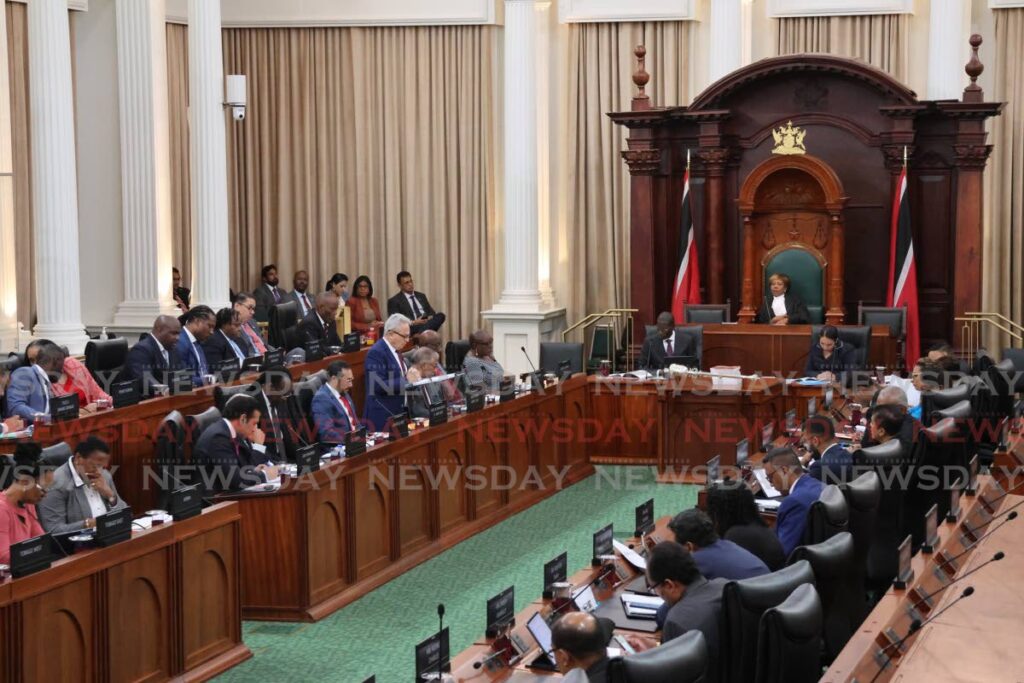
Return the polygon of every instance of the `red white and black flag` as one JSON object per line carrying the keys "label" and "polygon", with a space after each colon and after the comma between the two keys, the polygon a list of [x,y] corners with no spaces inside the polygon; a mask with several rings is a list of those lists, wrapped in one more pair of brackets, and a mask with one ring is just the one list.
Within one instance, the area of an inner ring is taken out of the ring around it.
{"label": "red white and black flag", "polygon": [[918,306],[918,295],[915,254],[912,234],[909,201],[907,194],[907,167],[904,159],[904,165],[898,178],[892,213],[889,276],[887,300],[890,307],[906,307],[906,338],[905,357],[908,371],[911,371],[920,353],[920,340]]}
{"label": "red white and black flag", "polygon": [[683,312],[686,304],[700,304],[700,276],[696,244],[691,210],[689,152],[687,152],[687,166],[684,177],[681,217],[681,229],[679,255],[679,267],[674,283],[671,310],[677,323],[681,324],[684,319]]}

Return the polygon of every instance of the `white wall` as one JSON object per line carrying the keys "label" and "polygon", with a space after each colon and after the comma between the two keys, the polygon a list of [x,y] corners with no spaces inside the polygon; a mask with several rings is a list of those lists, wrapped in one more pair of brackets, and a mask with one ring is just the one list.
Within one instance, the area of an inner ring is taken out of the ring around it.
{"label": "white wall", "polygon": [[[489,24],[501,21],[502,0],[221,0],[222,22],[224,26],[301,26],[334,25],[424,25],[447,24]],[[168,20],[183,23],[187,21],[187,0],[166,0]]]}
{"label": "white wall", "polygon": [[79,213],[82,317],[87,328],[111,324],[116,307],[123,299],[121,176],[117,74],[116,67],[116,25],[114,0],[89,0],[89,11],[72,13],[72,29],[74,36],[76,89],[75,93]]}

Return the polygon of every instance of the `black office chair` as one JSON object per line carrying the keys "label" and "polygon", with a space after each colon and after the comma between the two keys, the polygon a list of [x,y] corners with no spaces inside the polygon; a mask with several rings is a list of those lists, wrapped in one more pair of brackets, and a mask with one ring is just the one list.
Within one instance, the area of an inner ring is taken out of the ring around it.
{"label": "black office chair", "polygon": [[445,368],[448,373],[457,373],[462,371],[463,364],[464,360],[470,349],[470,344],[468,340],[454,340],[446,343],[444,352],[445,362]]}
{"label": "black office chair", "polygon": [[1016,372],[1020,373],[1024,373],[1024,349],[1010,348],[1004,348],[1001,354],[1001,358],[1005,360],[1009,359],[1012,363]]}
{"label": "black office chair", "polygon": [[[900,485],[889,485],[882,488],[871,545],[866,562],[866,583],[870,591],[876,595],[883,593],[895,577],[897,569],[897,548],[907,534],[908,528],[905,522],[904,507],[905,492]],[[902,445],[898,439],[893,439],[883,444],[858,450],[854,455],[854,467],[859,471],[875,471],[881,481],[898,482],[908,475],[906,471],[910,464],[910,455],[905,453]]]}
{"label": "black office chair", "polygon": [[65,464],[72,457],[72,448],[65,442],[61,442],[42,449],[40,457],[40,463],[43,467],[55,469]]}
{"label": "black office chair", "polygon": [[719,680],[723,683],[748,683],[755,678],[758,647],[757,643],[760,620],[765,611],[780,604],[801,584],[814,584],[813,570],[807,561],[799,561],[772,573],[757,577],[727,583],[723,590],[720,642],[721,657],[719,661],[721,672]]}
{"label": "black office chair", "polygon": [[704,680],[709,657],[706,643],[703,633],[698,630],[691,630],[681,636],[652,649],[613,661],[609,670],[621,675],[610,678],[625,683],[698,683]]}
{"label": "black office chair", "polygon": [[226,404],[229,399],[236,395],[248,395],[263,401],[262,388],[258,383],[252,383],[232,386],[225,386],[219,385],[214,388],[214,405],[218,410],[223,411]]}
{"label": "black office chair", "polygon": [[86,344],[84,353],[86,367],[101,387],[108,387],[120,373],[126,361],[129,349],[127,339],[122,337],[105,340],[91,340]]}
{"label": "black office chair", "polygon": [[170,492],[183,486],[191,485],[195,478],[185,458],[186,428],[185,419],[179,411],[172,411],[163,419],[154,436],[154,465],[157,471],[157,485],[159,489],[158,508],[166,509]]}
{"label": "black office chair", "polygon": [[897,362],[898,367],[903,367],[905,363],[906,315],[906,307],[865,306],[862,302],[858,304],[858,325],[870,327],[877,325],[884,325],[890,328],[890,337],[897,340],[898,355]]}
{"label": "black office chair", "polygon": [[9,455],[0,455],[0,490],[5,490],[11,486],[14,482],[14,471],[15,465],[13,456]]}
{"label": "black office chair", "polygon": [[297,325],[294,325],[285,329],[281,333],[282,348],[289,352],[295,349],[302,349],[306,340],[301,331]]}
{"label": "black office chair", "polygon": [[692,341],[692,353],[696,356],[698,367],[703,369],[703,336],[704,328],[700,325],[692,325],[677,328],[684,338]]}
{"label": "black office chair", "polygon": [[987,369],[986,373],[990,387],[992,387],[998,413],[1003,416],[1008,416],[1013,412],[1014,394],[1020,391],[1019,382],[1015,381],[1015,369],[1014,362],[1010,357],[1003,360]]}
{"label": "black office chair", "polygon": [[967,376],[960,379],[957,383],[967,386],[970,393],[971,415],[969,419],[971,439],[971,447],[979,456],[979,463],[985,467],[990,467],[999,448],[1002,423],[1005,417],[999,413],[998,403],[991,388],[983,378],[975,376]]}
{"label": "black office chair", "polygon": [[876,472],[869,470],[855,479],[840,486],[848,505],[849,515],[848,529],[853,538],[855,553],[853,568],[856,574],[856,581],[862,596],[865,579],[865,571],[868,554],[872,544],[878,510],[881,499],[881,480]]}
{"label": "black office chair", "polygon": [[186,416],[185,421],[186,433],[191,444],[194,445],[206,429],[222,418],[221,412],[215,407],[211,407],[199,414]]}
{"label": "black office chair", "polygon": [[855,565],[856,555],[854,539],[851,533],[844,531],[818,544],[800,546],[795,549],[790,561],[806,560],[810,563],[815,577],[815,585],[821,600],[824,620],[823,635],[825,643],[825,664],[831,663],[842,649],[861,623],[866,613],[867,607],[863,585],[858,581],[861,574]]}
{"label": "black office chair", "polygon": [[727,299],[725,304],[686,304],[684,307],[684,316],[683,323],[689,324],[693,323],[704,324],[719,324],[727,322],[731,322],[731,300]]}
{"label": "black office chair", "polygon": [[821,635],[823,615],[821,602],[814,585],[806,584],[796,588],[783,603],[766,611],[761,621],[758,636],[757,661],[755,683],[817,683],[822,673],[819,657],[822,640]]}
{"label": "black office chair", "polygon": [[11,373],[20,367],[24,364],[24,359],[19,353],[12,353],[7,357],[1,360],[0,361],[0,373]]}
{"label": "black office chair", "polygon": [[271,306],[268,313],[268,340],[271,345],[289,350],[295,347],[287,345],[284,334],[285,330],[292,328],[299,322],[299,303],[293,300]]}
{"label": "black office chair", "polygon": [[292,393],[289,399],[291,403],[291,414],[295,417],[305,420],[309,429],[315,428],[311,409],[313,398],[324,382],[324,378],[318,374],[293,384]]}
{"label": "black office chair", "polygon": [[921,393],[921,420],[923,424],[928,425],[934,422],[933,412],[946,409],[960,402],[970,400],[971,388],[965,384],[960,384],[951,388]]}
{"label": "black office chair", "polygon": [[812,504],[808,513],[808,518],[803,537],[803,544],[810,545],[821,543],[835,535],[848,529],[849,519],[849,509],[842,492],[837,485],[827,485],[822,491],[817,501]]}
{"label": "black office chair", "polygon": [[[870,358],[871,327],[866,326],[837,326],[839,339],[845,345],[854,348],[853,362],[857,369],[866,369]],[[811,329],[812,347],[818,342],[823,325],[813,325]]]}
{"label": "black office chair", "polygon": [[539,369],[545,372],[558,373],[559,365],[564,361],[569,361],[569,367],[573,374],[584,372],[584,347],[583,343],[563,342],[540,342],[540,350]]}

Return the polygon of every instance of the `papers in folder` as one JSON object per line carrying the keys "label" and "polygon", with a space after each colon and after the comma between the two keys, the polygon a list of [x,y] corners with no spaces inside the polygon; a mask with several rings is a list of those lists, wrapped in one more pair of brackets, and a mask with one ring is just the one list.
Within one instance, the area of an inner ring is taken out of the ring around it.
{"label": "papers in folder", "polygon": [[762,468],[753,469],[753,473],[760,488],[768,498],[777,498],[782,495],[778,490],[774,488],[768,478],[764,469]]}
{"label": "papers in folder", "polygon": [[780,506],[782,501],[778,499],[767,500],[763,499],[756,499],[756,504],[760,512],[777,512]]}
{"label": "papers in folder", "polygon": [[644,595],[632,593],[625,593],[620,596],[626,616],[633,619],[655,619],[658,611],[664,602],[661,597]]}
{"label": "papers in folder", "polygon": [[646,560],[641,555],[624,544],[617,540],[613,540],[613,548],[628,562],[634,567],[641,571],[646,571]]}

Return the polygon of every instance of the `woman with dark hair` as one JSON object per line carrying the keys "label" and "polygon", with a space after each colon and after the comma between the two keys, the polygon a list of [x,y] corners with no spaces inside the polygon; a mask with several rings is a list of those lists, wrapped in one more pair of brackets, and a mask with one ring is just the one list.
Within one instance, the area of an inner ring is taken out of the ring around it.
{"label": "woman with dark hair", "polygon": [[365,333],[371,330],[382,328],[384,323],[378,302],[373,296],[373,287],[369,278],[365,275],[360,275],[353,283],[351,296],[346,303],[352,310],[352,330]]}
{"label": "woman with dark hair", "polygon": [[350,297],[348,286],[349,279],[347,275],[343,273],[335,273],[327,282],[325,286],[325,291],[332,292],[340,298],[343,303],[347,303]]}
{"label": "woman with dark hair", "polygon": [[855,350],[842,342],[839,338],[839,331],[835,326],[826,325],[821,328],[818,336],[809,353],[805,369],[804,376],[832,382],[841,380],[843,373],[857,369],[854,360]]}
{"label": "woman with dark hair", "polygon": [[774,325],[801,324],[806,324],[810,322],[810,315],[804,302],[794,294],[789,291],[791,282],[787,275],[780,273],[772,273],[768,279],[770,292],[765,295],[755,319],[755,323],[766,323]]}
{"label": "woman with dark hair", "polygon": [[10,545],[42,535],[44,531],[39,521],[35,505],[44,496],[53,476],[52,471],[43,471],[40,464],[41,447],[36,443],[21,443],[16,447],[13,459],[14,463],[11,485],[0,494],[0,564],[10,564]]}
{"label": "woman with dark hair", "polygon": [[763,561],[772,572],[784,567],[786,559],[779,539],[763,520],[757,507],[753,492],[743,483],[726,483],[711,486],[707,493],[707,513],[713,522],[718,535],[742,547]]}

